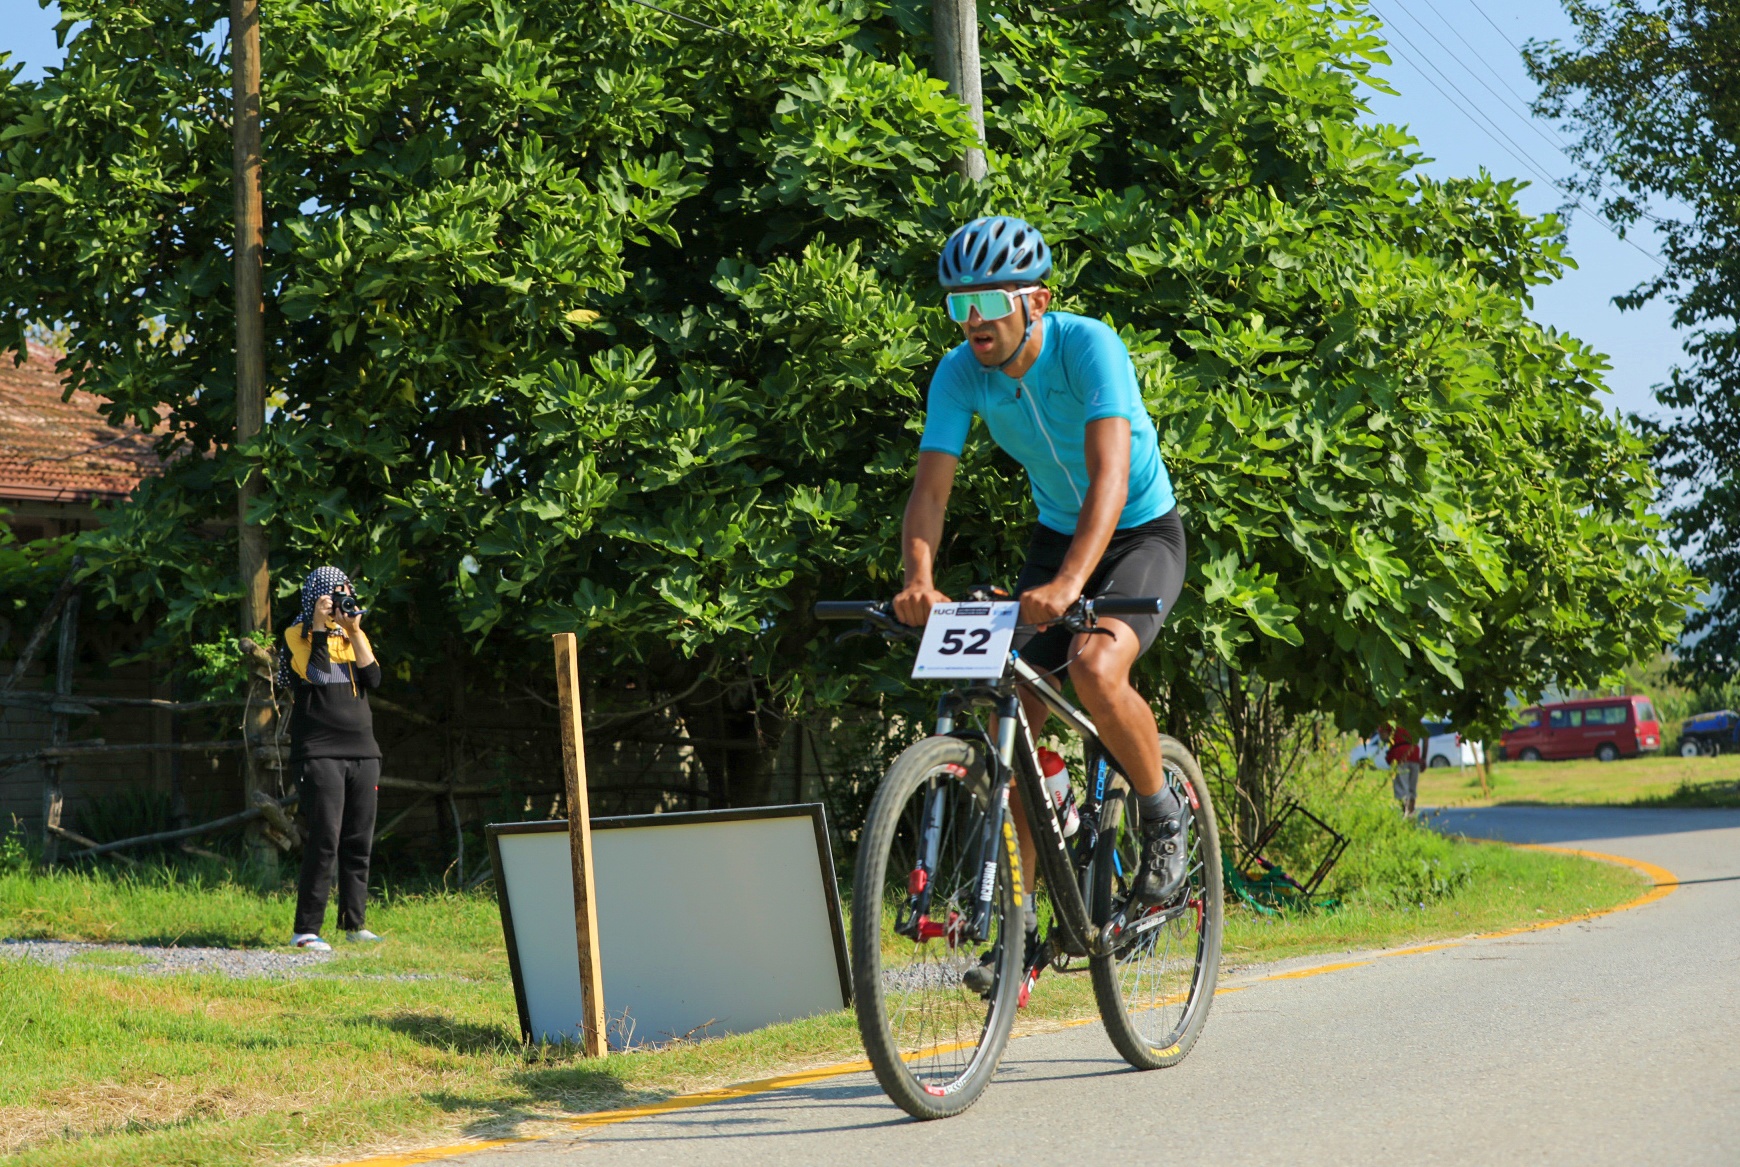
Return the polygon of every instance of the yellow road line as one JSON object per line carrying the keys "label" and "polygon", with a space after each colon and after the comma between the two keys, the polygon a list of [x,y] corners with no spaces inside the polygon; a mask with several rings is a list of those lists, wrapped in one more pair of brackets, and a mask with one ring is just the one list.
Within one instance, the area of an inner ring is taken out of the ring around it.
{"label": "yellow road line", "polygon": [[1337,963],[1272,974],[1261,979],[1266,981],[1307,978],[1372,964],[1372,960],[1367,959],[1354,961]]}
{"label": "yellow road line", "polygon": [[602,1112],[563,1122],[572,1129],[584,1131],[645,1117],[796,1087],[836,1077],[869,1071],[872,1067],[866,1059],[748,1082],[715,1090],[677,1096],[644,1106]]}
{"label": "yellow road line", "polygon": [[[1246,982],[1219,987],[1216,996],[1242,991],[1262,982],[1302,979],[1370,965],[1381,959],[1426,953],[1462,947],[1477,941],[1507,937],[1582,922],[1641,907],[1667,897],[1681,885],[1677,875],[1659,865],[1628,857],[1572,848],[1533,844],[1516,846],[1526,849],[1573,855],[1632,868],[1652,881],[1652,887],[1631,901],[1609,908],[1448,941],[1372,953],[1368,958],[1268,974]],[[641,1106],[598,1112],[570,1120],[556,1120],[574,1131],[587,1131],[615,1124],[791,1088],[871,1070],[870,1062],[862,1060],[820,1067],[701,1092],[676,1096]],[[525,1136],[489,1141],[479,1141],[429,1148],[414,1152],[389,1154],[343,1163],[337,1167],[408,1167],[504,1146],[539,1141],[537,1137]],[[1096,1023],[1097,1017],[1068,1022],[1064,1029]]]}
{"label": "yellow road line", "polygon": [[515,1144],[538,1141],[531,1137],[513,1137],[499,1140],[479,1141],[421,1149],[417,1151],[388,1153],[342,1164],[340,1167],[413,1167],[462,1154],[468,1154]]}

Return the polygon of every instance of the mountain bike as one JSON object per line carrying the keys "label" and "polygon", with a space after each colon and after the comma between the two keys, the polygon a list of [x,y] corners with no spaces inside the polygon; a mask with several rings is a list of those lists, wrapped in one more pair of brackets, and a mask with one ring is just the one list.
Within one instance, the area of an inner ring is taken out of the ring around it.
{"label": "mountain bike", "polygon": [[[1164,779],[1188,805],[1187,879],[1170,901],[1144,907],[1131,895],[1141,851],[1137,804],[1126,771],[1101,741],[1092,722],[1013,649],[993,657],[989,630],[950,626],[934,650],[962,661],[979,652],[986,676],[959,680],[939,698],[935,733],[906,749],[887,771],[875,795],[859,842],[852,916],[852,968],[858,1025],[877,1080],[893,1101],[920,1120],[952,1116],[973,1105],[994,1074],[1031,984],[1025,944],[1023,879],[1011,808],[1012,788],[1028,818],[1053,912],[1033,973],[1055,958],[1087,958],[1098,1009],[1117,1052],[1138,1069],[1168,1068],[1184,1058],[1200,1034],[1215,993],[1223,929],[1222,872],[1214,812],[1199,766],[1180,741],[1161,735]],[[1045,786],[1034,742],[1017,696],[1018,685],[1030,687],[1083,740],[1086,783],[1077,831],[1069,838]],[[814,608],[818,619],[862,621],[859,631],[905,640],[920,633],[896,621],[890,602],[825,600]],[[1058,621],[1074,632],[1093,634],[1100,616],[1156,613],[1159,600],[1082,598]],[[968,971],[989,964],[991,986],[977,993],[966,984]],[[949,616],[970,604],[993,610],[996,597],[979,588]],[[1006,605],[1001,618],[1012,633],[1023,628]]]}

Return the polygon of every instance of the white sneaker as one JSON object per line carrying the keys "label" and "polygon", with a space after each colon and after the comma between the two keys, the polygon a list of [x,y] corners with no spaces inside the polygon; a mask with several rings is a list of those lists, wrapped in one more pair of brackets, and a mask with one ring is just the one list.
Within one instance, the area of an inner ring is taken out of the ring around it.
{"label": "white sneaker", "polygon": [[366,929],[360,929],[346,932],[347,941],[357,943],[378,943],[383,942],[384,938]]}
{"label": "white sneaker", "polygon": [[331,951],[331,945],[324,941],[318,934],[310,933],[293,935],[291,942],[294,947],[305,950],[327,952]]}

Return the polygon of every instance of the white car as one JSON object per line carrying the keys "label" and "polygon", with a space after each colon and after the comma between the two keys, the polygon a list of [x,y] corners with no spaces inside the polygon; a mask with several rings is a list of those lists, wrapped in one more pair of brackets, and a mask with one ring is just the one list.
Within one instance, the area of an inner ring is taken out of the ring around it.
{"label": "white car", "polygon": [[[1422,723],[1422,729],[1429,732],[1424,749],[1425,764],[1429,767],[1469,766],[1484,763],[1484,752],[1482,744],[1465,739],[1446,723]],[[1385,755],[1389,747],[1376,733],[1351,751],[1349,762],[1355,764],[1368,759],[1376,769],[1388,769]]]}

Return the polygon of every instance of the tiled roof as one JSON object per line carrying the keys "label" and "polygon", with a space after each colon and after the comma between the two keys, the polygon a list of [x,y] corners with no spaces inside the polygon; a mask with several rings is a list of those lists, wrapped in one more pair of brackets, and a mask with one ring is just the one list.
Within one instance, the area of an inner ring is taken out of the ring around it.
{"label": "tiled roof", "polygon": [[143,477],[156,472],[160,464],[151,447],[151,438],[131,425],[118,429],[108,424],[99,412],[97,395],[79,391],[63,402],[63,386],[51,351],[30,343],[27,363],[16,366],[12,352],[0,353],[0,499],[69,502],[119,498],[129,493]]}

